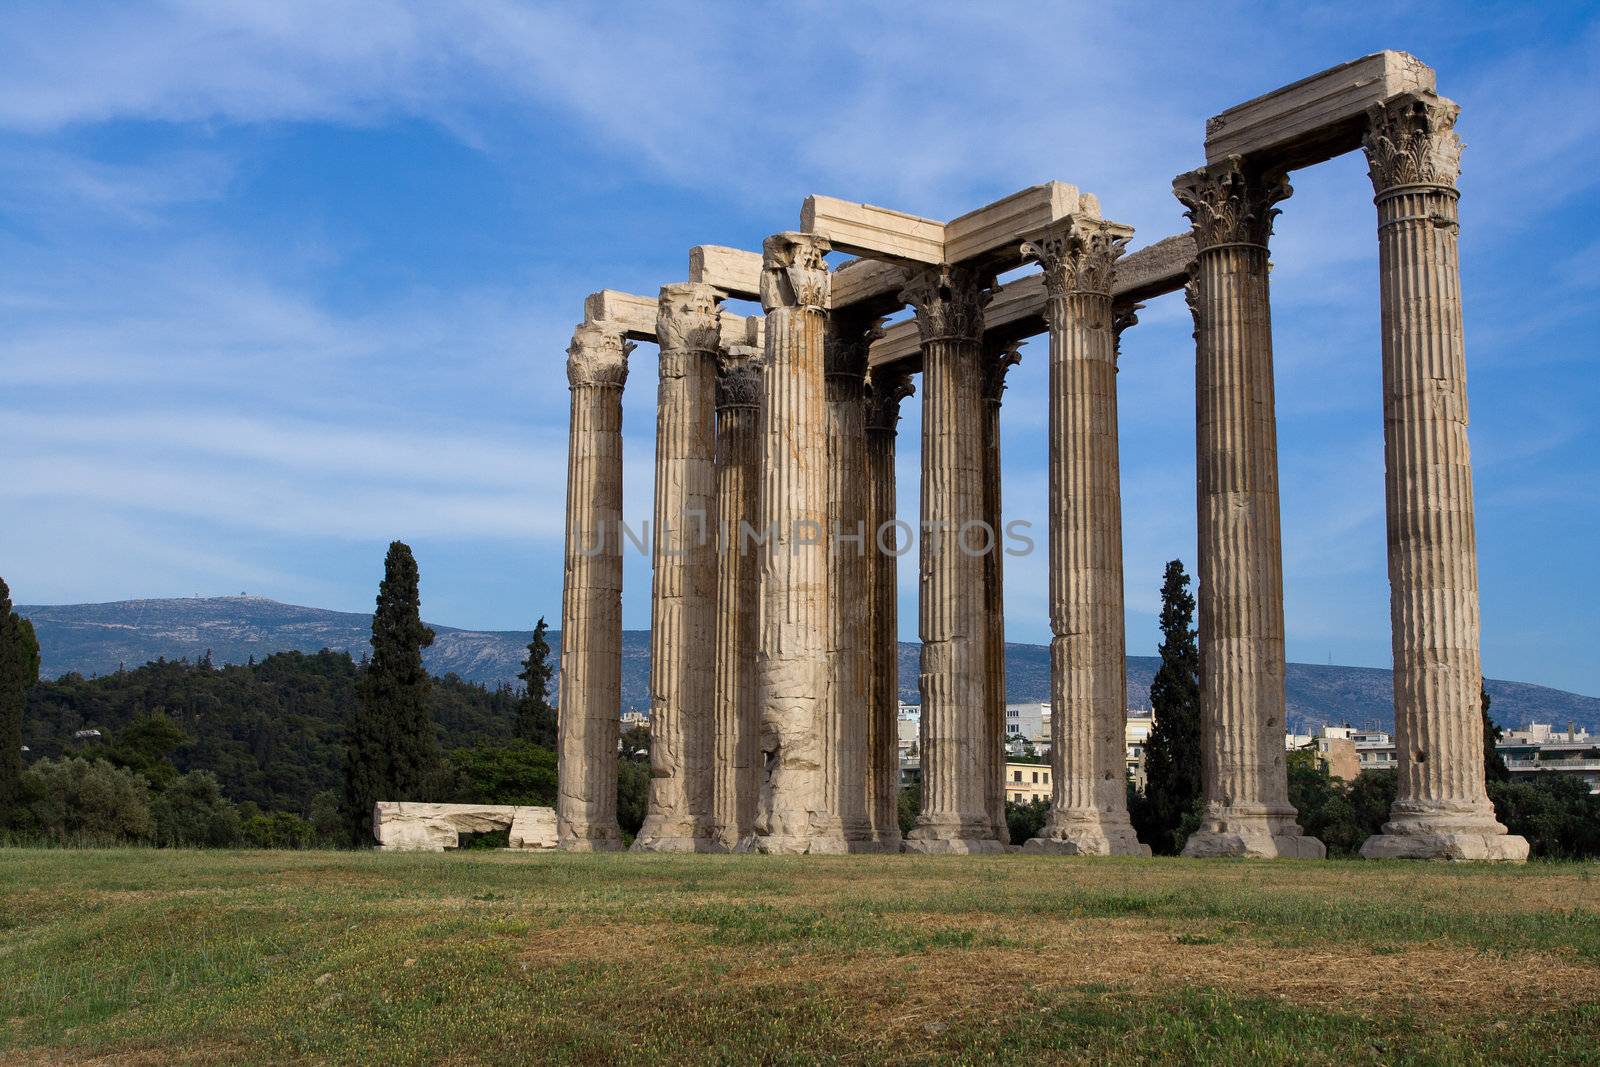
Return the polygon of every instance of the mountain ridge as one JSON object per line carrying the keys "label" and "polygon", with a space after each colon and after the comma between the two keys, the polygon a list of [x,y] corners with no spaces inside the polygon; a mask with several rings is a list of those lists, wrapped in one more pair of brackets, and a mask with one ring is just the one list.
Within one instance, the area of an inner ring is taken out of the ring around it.
{"label": "mountain ridge", "polygon": [[[19,605],[16,610],[33,621],[42,647],[43,676],[104,674],[159,658],[195,660],[209,651],[217,663],[241,663],[282,651],[315,652],[323,648],[349,652],[358,659],[367,650],[371,615],[292,605],[257,596],[199,598],[161,598],[74,605]],[[1290,663],[1286,674],[1289,725],[1298,731],[1327,722],[1392,729],[1392,686],[1390,670],[1376,668]],[[477,631],[429,623],[437,637],[424,656],[430,671],[488,685],[514,684],[532,631]],[[1487,682],[1496,721],[1508,727],[1536,719],[1563,726],[1569,721],[1600,732],[1600,699],[1528,683],[1493,679]],[[1015,703],[1049,699],[1049,647],[1007,642],[1006,664],[1009,699]],[[648,706],[649,631],[625,631],[623,645],[623,705],[641,708]],[[1148,706],[1148,688],[1158,662],[1154,656],[1128,657],[1128,706]],[[902,699],[916,700],[919,646],[902,641],[898,660]],[[559,632],[550,632],[552,648],[559,649]]]}

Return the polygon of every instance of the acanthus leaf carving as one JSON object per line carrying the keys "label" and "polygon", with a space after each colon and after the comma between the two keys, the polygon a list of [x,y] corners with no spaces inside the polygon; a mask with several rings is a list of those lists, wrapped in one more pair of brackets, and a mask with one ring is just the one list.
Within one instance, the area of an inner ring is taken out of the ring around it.
{"label": "acanthus leaf carving", "polygon": [[945,265],[923,267],[911,272],[899,298],[914,308],[916,321],[922,343],[943,339],[981,340],[984,327],[984,309],[993,295],[986,276],[969,268]]}
{"label": "acanthus leaf carving", "polygon": [[607,323],[586,322],[575,328],[572,340],[567,350],[567,369],[569,384],[572,388],[586,387],[624,388],[628,370],[628,356],[636,346],[625,339],[620,328]]}
{"label": "acanthus leaf carving", "polygon": [[704,283],[679,283],[663,286],[660,291],[657,322],[657,340],[663,354],[689,352],[717,352],[720,342],[720,330],[717,289]]}
{"label": "acanthus leaf carving", "polygon": [[1114,279],[1115,263],[1125,251],[1133,232],[1130,227],[1105,220],[1074,215],[1024,242],[1021,248],[1022,254],[1037,261],[1041,266],[1048,296],[1054,300],[1076,291],[1109,296]]}
{"label": "acanthus leaf carving", "polygon": [[1453,129],[1460,110],[1458,105],[1430,94],[1406,93],[1368,109],[1368,127],[1363,136],[1363,146],[1369,165],[1369,176],[1377,193],[1397,186],[1420,185],[1454,186],[1459,176],[1462,142]]}
{"label": "acanthus leaf carving", "polygon": [[719,358],[719,372],[717,384],[717,408],[721,409],[758,407],[761,399],[762,375],[766,365],[764,354],[761,349],[749,346],[731,346]]}
{"label": "acanthus leaf carving", "polygon": [[764,310],[768,312],[781,308],[798,308],[814,310],[827,310],[830,289],[830,275],[824,256],[832,248],[827,239],[819,235],[790,231],[768,237],[763,244],[763,267],[760,283],[760,297]]}
{"label": "acanthus leaf carving", "polygon": [[898,422],[901,402],[915,392],[911,376],[908,372],[891,366],[881,366],[870,370],[867,379],[866,429],[893,432]]}
{"label": "acanthus leaf carving", "polygon": [[1274,205],[1290,197],[1293,191],[1283,171],[1261,171],[1247,167],[1240,156],[1230,156],[1216,164],[1180,175],[1173,182],[1174,194],[1185,207],[1185,214],[1191,221],[1196,246],[1202,252],[1219,245],[1244,244],[1266,247],[1272,233],[1273,221],[1280,212]]}
{"label": "acanthus leaf carving", "polygon": [[1008,371],[1021,362],[1021,349],[1024,342],[1014,342],[997,348],[990,354],[991,358],[984,368],[983,396],[986,401],[998,404],[1001,400],[1005,387],[1005,382]]}

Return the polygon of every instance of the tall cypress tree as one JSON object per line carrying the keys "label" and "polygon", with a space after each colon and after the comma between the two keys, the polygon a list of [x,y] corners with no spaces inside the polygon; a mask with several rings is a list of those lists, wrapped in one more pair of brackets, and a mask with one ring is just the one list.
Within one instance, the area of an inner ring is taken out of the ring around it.
{"label": "tall cypress tree", "polygon": [[516,736],[542,746],[553,748],[556,742],[556,713],[549,701],[549,688],[553,672],[548,661],[550,649],[546,636],[548,629],[545,619],[541,616],[536,625],[519,678],[524,682],[526,689],[517,706]]}
{"label": "tall cypress tree", "polygon": [[20,794],[22,733],[22,719],[29,689],[37,682],[40,663],[39,647],[31,622],[13,612],[8,585],[0,579],[0,812],[8,812]]}
{"label": "tall cypress tree", "polygon": [[432,644],[434,633],[421,623],[418,569],[410,548],[397,540],[389,546],[373,620],[370,661],[358,684],[358,702],[347,725],[345,805],[354,840],[359,846],[369,839],[372,808],[378,800],[411,800],[438,758],[435,729],[428,703],[430,680],[423,666],[422,650]]}
{"label": "tall cypress tree", "polygon": [[1145,750],[1146,778],[1146,840],[1156,852],[1176,852],[1183,846],[1177,835],[1186,816],[1198,809],[1202,794],[1199,652],[1193,622],[1195,600],[1188,590],[1190,581],[1179,559],[1166,565],[1162,589],[1160,664],[1149,690],[1155,724]]}

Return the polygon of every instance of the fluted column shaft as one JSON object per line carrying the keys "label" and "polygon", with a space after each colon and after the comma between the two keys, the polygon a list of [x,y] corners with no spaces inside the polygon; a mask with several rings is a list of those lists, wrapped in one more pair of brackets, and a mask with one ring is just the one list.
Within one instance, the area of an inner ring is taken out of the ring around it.
{"label": "fluted column shaft", "polygon": [[1017,346],[1012,345],[987,353],[984,371],[982,500],[984,521],[991,533],[993,543],[984,556],[984,603],[986,622],[985,671],[987,698],[984,734],[987,747],[984,793],[989,814],[997,839],[1003,844],[1010,844],[1003,780],[1006,761],[1006,689],[1003,575],[1003,526],[1001,480],[1002,476],[1000,411],[1006,372],[1021,359]]}
{"label": "fluted column shaft", "polygon": [[813,833],[826,819],[821,743],[821,696],[830,684],[828,656],[827,466],[824,355],[829,284],[825,239],[803,233],[783,233],[765,241],[761,299],[766,312],[765,339],[767,358],[760,423],[761,451],[760,515],[765,543],[760,548],[758,670],[761,713],[762,780],[754,846],[762,852],[839,851],[843,840]]}
{"label": "fluted column shaft", "polygon": [[1398,788],[1389,823],[1363,846],[1363,856],[1523,861],[1529,850],[1524,838],[1506,835],[1487,796],[1484,777],[1478,589],[1458,254],[1457,180],[1461,145],[1452,129],[1459,109],[1454,104],[1432,96],[1407,95],[1371,111],[1365,143],[1378,213],[1382,327],[1385,459]]}
{"label": "fluted column shaft", "polygon": [[1204,800],[1202,825],[1185,846],[1186,855],[1321,856],[1321,843],[1302,835],[1288,799],[1284,742],[1285,726],[1283,593],[1267,246],[1275,204],[1291,193],[1284,176],[1253,173],[1233,158],[1178,178],[1173,185],[1192,222],[1199,258],[1192,268],[1190,296],[1196,323],[1198,605],[1201,670]]}
{"label": "fluted column shaft", "polygon": [[829,532],[829,654],[832,682],[824,694],[823,721],[824,786],[830,819],[828,832],[840,835],[849,851],[869,851],[876,847],[867,809],[867,766],[869,739],[867,656],[868,614],[862,610],[868,594],[867,468],[865,418],[865,380],[868,344],[882,331],[856,322],[831,322],[825,350],[826,432]]}
{"label": "fluted column shaft", "polygon": [[660,361],[656,446],[651,653],[651,777],[648,813],[633,848],[646,851],[693,851],[711,848],[711,772],[717,558],[713,533],[716,523],[715,418],[719,334],[715,290],[703,283],[663,286],[657,327]]}
{"label": "fluted column shaft", "polygon": [[618,737],[621,696],[621,649],[622,393],[627,373],[628,345],[618,330],[587,323],[576,329],[567,362],[571,393],[558,708],[558,838],[561,848],[576,851],[621,849],[621,838],[617,820]]}
{"label": "fluted column shaft", "polygon": [[869,374],[866,431],[867,466],[868,580],[868,698],[870,721],[868,732],[868,811],[874,838],[881,851],[897,851],[902,843],[898,818],[899,778],[898,730],[899,676],[897,550],[895,454],[900,401],[912,392],[909,374],[881,367]]}
{"label": "fluted column shaft", "polygon": [[757,425],[761,387],[762,353],[755,349],[732,349],[723,356],[718,384],[716,464],[719,568],[717,587],[713,788],[711,837],[718,848],[733,849],[754,833],[758,788],[760,714],[757,699],[755,662],[758,628],[756,559],[740,535],[757,527],[760,442]]}
{"label": "fluted column shaft", "polygon": [[1126,807],[1124,616],[1115,347],[1111,293],[1115,264],[1131,235],[1131,228],[1086,215],[1072,217],[1029,242],[1027,249],[1044,266],[1050,346],[1049,419],[1049,572],[1052,684],[1052,807],[1040,835],[1025,845],[1032,850],[1078,854],[1149,854],[1134,835]]}
{"label": "fluted column shaft", "polygon": [[984,793],[990,751],[984,737],[989,695],[986,672],[987,625],[984,607],[983,519],[982,356],[983,306],[989,296],[981,278],[962,268],[926,268],[914,275],[901,297],[915,308],[923,352],[923,363],[920,626],[922,642],[921,693],[922,808],[904,848],[920,852],[984,852],[1001,850]]}

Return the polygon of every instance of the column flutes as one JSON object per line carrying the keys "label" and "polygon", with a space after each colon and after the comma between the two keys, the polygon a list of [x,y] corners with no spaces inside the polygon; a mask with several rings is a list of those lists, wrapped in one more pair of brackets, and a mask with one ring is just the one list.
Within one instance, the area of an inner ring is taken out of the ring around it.
{"label": "column flutes", "polygon": [[838,851],[843,845],[839,839],[814,836],[814,823],[825,819],[820,740],[820,696],[829,684],[828,637],[827,483],[824,354],[829,286],[825,238],[790,231],[766,239],[761,287],[767,358],[760,423],[761,453],[758,676],[761,729],[762,780],[754,846],[765,852]]}
{"label": "column flutes", "polygon": [[718,381],[716,427],[718,567],[715,672],[715,703],[712,838],[718,848],[733,850],[753,834],[758,790],[759,712],[756,690],[757,586],[756,559],[741,529],[756,529],[760,438],[757,432],[763,354],[758,348],[733,346],[723,354]]}
{"label": "column flutes", "polygon": [[622,394],[627,374],[627,356],[632,347],[617,328],[587,322],[575,329],[567,364],[571,397],[558,708],[558,837],[561,849],[576,851],[621,849],[617,818],[618,739],[621,696],[621,648]]}
{"label": "column flutes", "polygon": [[983,308],[989,296],[984,277],[962,267],[930,267],[914,272],[901,297],[915,308],[924,360],[920,578],[922,806],[916,824],[904,841],[907,851],[952,853],[1002,851],[984,795],[989,752],[984,735],[989,694],[985,676],[987,633],[984,605],[983,455],[982,366]]}
{"label": "column flutes", "polygon": [[715,420],[719,334],[716,290],[707,284],[687,283],[662,287],[656,333],[661,354],[657,418],[651,648],[651,776],[648,814],[632,847],[645,851],[694,851],[711,849],[711,718],[715,695],[714,654],[717,554],[712,532],[716,525]]}
{"label": "column flutes", "polygon": [[985,739],[989,749],[986,758],[985,800],[997,839],[1003,844],[1010,844],[1003,780],[1006,761],[1006,693],[1002,518],[1000,412],[1007,371],[1020,361],[1019,345],[1011,344],[987,352],[984,370],[982,511],[994,544],[983,556],[986,627],[985,670],[988,696],[985,721]]}
{"label": "column flutes", "polygon": [[1398,788],[1388,823],[1362,846],[1362,856],[1525,861],[1529,849],[1525,838],[1507,835],[1486,794],[1480,704],[1481,673],[1478,590],[1458,255],[1457,182],[1461,144],[1453,129],[1459,108],[1452,102],[1431,95],[1408,94],[1371,109],[1364,144],[1378,212],[1386,487]]}
{"label": "column flutes", "polygon": [[1267,248],[1276,203],[1291,195],[1285,176],[1248,170],[1236,156],[1174,179],[1174,193],[1186,207],[1198,251],[1189,293],[1196,324],[1198,616],[1201,656],[1204,805],[1201,828],[1188,838],[1185,856],[1322,857],[1323,844],[1303,835],[1288,799],[1284,743],[1285,725],[1283,595]]}
{"label": "column flutes", "polygon": [[869,741],[867,654],[868,616],[862,609],[868,594],[867,468],[865,418],[865,381],[869,344],[882,333],[877,324],[834,320],[830,325],[825,346],[826,404],[826,446],[828,458],[830,685],[824,694],[823,726],[824,777],[829,836],[840,835],[848,851],[871,851],[877,848],[867,810],[867,765]]}
{"label": "column flutes", "polygon": [[1111,290],[1116,262],[1131,236],[1132,228],[1080,213],[1030,240],[1024,249],[1044,267],[1050,344],[1049,387],[1049,572],[1052,686],[1052,806],[1040,835],[1024,845],[1030,850],[1071,854],[1148,855],[1131,827],[1126,803],[1125,694],[1125,642],[1115,344]]}

